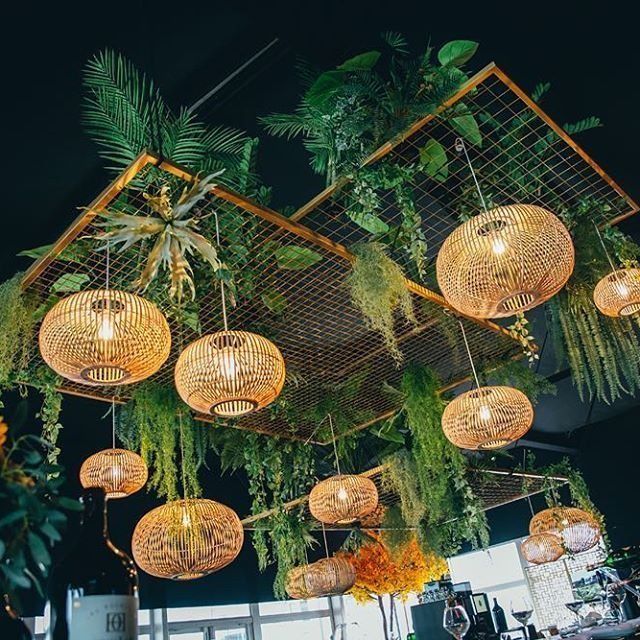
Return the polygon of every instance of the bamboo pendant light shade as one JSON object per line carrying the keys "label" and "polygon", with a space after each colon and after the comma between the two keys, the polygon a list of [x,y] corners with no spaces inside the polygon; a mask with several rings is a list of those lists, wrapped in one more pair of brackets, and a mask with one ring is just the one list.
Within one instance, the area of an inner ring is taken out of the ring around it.
{"label": "bamboo pendant light shade", "polygon": [[309,508],[313,517],[324,524],[349,524],[369,514],[376,509],[378,502],[378,492],[375,484],[368,478],[358,475],[335,475],[320,482],[313,487],[309,495]]}
{"label": "bamboo pendant light shade", "polygon": [[265,407],[278,397],[283,387],[285,379],[285,363],[279,350],[273,343],[259,335],[250,332],[225,330],[205,336],[187,346],[180,355],[175,368],[175,385],[184,402],[197,412],[224,417],[237,417]]}
{"label": "bamboo pendant light shade", "polygon": [[462,314],[477,318],[492,318],[507,317],[533,308],[549,299],[563,287],[572,273],[574,265],[574,248],[569,232],[555,215],[540,206],[521,204],[512,204],[491,209],[477,215],[456,228],[445,240],[437,256],[437,279],[441,292],[449,304]]}
{"label": "bamboo pendant light shade", "polygon": [[152,576],[176,580],[189,580],[204,577],[230,564],[240,552],[244,538],[243,527],[236,513],[226,506],[211,500],[201,499],[182,499],[157,507],[143,516],[136,526],[132,540],[132,552],[137,565]]}
{"label": "bamboo pendant light shade", "polygon": [[116,448],[111,448],[93,454],[83,462],[80,471],[80,482],[84,488],[99,487],[104,489],[107,498],[112,499],[126,497],[140,490],[146,483],[148,476],[148,469],[143,459],[136,453],[128,450]]}
{"label": "bamboo pendant light shade", "polygon": [[559,537],[565,549],[571,553],[579,553],[590,549],[597,545],[601,537],[601,528],[596,518],[591,514],[579,508],[562,506],[544,509],[536,514],[530,521],[530,534],[550,533]]}
{"label": "bamboo pendant light shade", "polygon": [[565,551],[561,541],[559,537],[551,533],[542,533],[529,536],[521,543],[521,551],[523,556],[529,563],[537,565],[544,564],[556,561],[564,555]]}
{"label": "bamboo pendant light shade", "polygon": [[470,390],[453,399],[446,407],[442,416],[442,428],[447,439],[459,448],[471,450],[487,450],[501,448],[517,440],[526,434],[532,425],[534,414],[533,408],[527,396],[515,388],[504,386],[485,386]]}
{"label": "bamboo pendant light shade", "polygon": [[149,377],[157,371],[169,356],[171,341],[170,331],[166,319],[154,304],[139,296],[118,290],[105,289],[80,292],[69,296],[57,303],[45,316],[39,332],[39,343],[41,355],[47,364],[57,373],[68,380],[88,385],[117,385],[134,383]]}
{"label": "bamboo pendant light shade", "polygon": [[593,296],[595,304],[601,313],[607,316],[618,318],[632,315],[640,311],[640,269],[636,268],[617,269],[600,280],[595,288]]}
{"label": "bamboo pendant light shade", "polygon": [[289,596],[296,599],[305,599],[323,597],[342,594],[349,590],[354,585],[356,577],[354,568],[346,559],[331,557],[321,559],[313,563],[293,568],[287,575],[285,588]]}

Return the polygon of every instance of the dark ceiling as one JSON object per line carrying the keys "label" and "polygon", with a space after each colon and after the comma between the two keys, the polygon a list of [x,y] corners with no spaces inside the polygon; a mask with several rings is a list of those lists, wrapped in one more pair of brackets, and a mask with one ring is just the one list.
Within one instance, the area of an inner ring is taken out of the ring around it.
{"label": "dark ceiling", "polygon": [[[481,42],[474,69],[494,60],[522,87],[530,90],[539,80],[553,83],[544,109],[560,123],[591,115],[599,115],[606,127],[585,133],[580,143],[638,201],[640,189],[636,179],[636,146],[640,138],[637,36],[635,16],[628,2],[585,3],[539,2],[338,2],[331,0],[292,3],[208,2],[184,4],[133,0],[126,3],[12,3],[3,9],[4,34],[2,39],[4,128],[2,157],[4,162],[3,247],[0,262],[2,280],[29,263],[15,255],[20,250],[51,242],[76,215],[76,208],[87,203],[104,185],[106,178],[94,146],[80,128],[81,70],[87,58],[105,46],[120,50],[153,77],[173,106],[192,104],[275,38],[279,42],[204,104],[199,113],[208,123],[234,125],[261,137],[260,170],[266,183],[274,186],[274,206],[300,205],[322,188],[322,180],[312,174],[300,144],[267,138],[256,122],[258,115],[294,107],[298,93],[293,66],[298,55],[322,67],[333,66],[353,54],[376,46],[380,31],[401,30],[418,49],[430,39],[436,46],[451,39],[464,38]],[[568,378],[560,374],[558,397],[546,399],[538,406],[534,439],[562,442],[565,432],[612,415],[636,403],[631,397],[610,407],[580,403]],[[65,400],[63,444],[69,447],[66,461],[73,475],[82,456],[108,443],[108,426],[99,422],[104,408],[86,400]],[[116,508],[125,519],[134,521],[148,501],[140,496]],[[546,345],[540,370],[551,374],[554,369],[551,345]],[[210,474],[220,499],[230,483],[218,484],[216,471]],[[638,221],[625,222],[624,229],[637,235]],[[226,500],[247,511],[241,495]]]}

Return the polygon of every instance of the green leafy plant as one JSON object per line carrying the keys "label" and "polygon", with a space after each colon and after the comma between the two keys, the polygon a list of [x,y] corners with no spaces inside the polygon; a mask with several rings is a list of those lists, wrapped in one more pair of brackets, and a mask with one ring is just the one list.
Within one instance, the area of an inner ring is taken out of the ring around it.
{"label": "green leafy plant", "polygon": [[402,355],[398,346],[394,328],[394,313],[397,309],[407,321],[417,325],[410,294],[406,288],[404,276],[399,266],[388,255],[385,247],[377,242],[353,246],[353,252],[356,257],[348,280],[353,304],[360,310],[370,328],[380,333],[389,352],[397,363],[402,362]]}
{"label": "green leafy plant", "polygon": [[9,595],[15,603],[21,592],[34,588],[42,597],[44,583],[51,565],[51,548],[60,541],[67,521],[67,511],[82,509],[78,502],[62,496],[60,492],[64,481],[61,467],[49,464],[46,460],[47,442],[29,434],[12,441],[7,441],[7,425],[0,420],[0,592]]}
{"label": "green leafy plant", "polygon": [[541,395],[547,394],[555,395],[557,391],[557,387],[549,379],[527,366],[523,365],[523,363],[515,360],[500,363],[494,367],[488,367],[480,374],[481,384],[485,384],[504,385],[513,387],[523,392],[533,404],[537,404]]}
{"label": "green leafy plant", "polygon": [[507,328],[512,338],[518,341],[521,346],[523,352],[529,363],[533,363],[539,359],[538,349],[533,335],[531,335],[529,328],[529,322],[523,313],[517,313],[513,324],[509,325]]}
{"label": "green leafy plant", "polygon": [[62,378],[46,366],[41,366],[35,372],[35,384],[43,396],[43,402],[37,415],[43,423],[41,437],[47,444],[47,462],[52,465],[57,463],[58,456],[60,452],[57,442],[62,426],[59,420],[62,408],[62,393],[58,390],[62,382]]}

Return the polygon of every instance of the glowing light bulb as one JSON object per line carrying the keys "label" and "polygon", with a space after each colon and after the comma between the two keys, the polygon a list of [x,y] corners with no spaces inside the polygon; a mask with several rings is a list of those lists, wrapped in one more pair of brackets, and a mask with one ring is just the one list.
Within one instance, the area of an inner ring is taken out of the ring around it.
{"label": "glowing light bulb", "polygon": [[482,405],[479,409],[479,416],[481,420],[485,422],[489,422],[490,421],[492,416],[491,411],[489,407],[485,405]]}
{"label": "glowing light bulb", "polygon": [[337,495],[338,499],[342,501],[346,501],[348,497],[347,491],[346,491],[344,487],[341,487],[338,492]]}
{"label": "glowing light bulb", "polygon": [[183,511],[182,523],[183,527],[188,528],[192,527],[191,526],[191,519],[187,510],[185,508]]}
{"label": "glowing light bulb", "polygon": [[507,250],[507,245],[503,239],[499,237],[495,237],[492,242],[492,250],[495,255],[502,255]]}
{"label": "glowing light bulb", "polygon": [[218,356],[220,373],[226,380],[236,380],[238,372],[238,367],[233,348],[229,347],[221,349],[219,356]]}
{"label": "glowing light bulb", "polygon": [[630,292],[628,287],[625,283],[621,282],[617,282],[616,284],[616,288],[620,296],[624,298],[628,297]]}
{"label": "glowing light bulb", "polygon": [[111,340],[114,338],[115,332],[114,324],[112,315],[109,311],[104,311],[101,315],[100,322],[97,333],[98,338],[102,340]]}

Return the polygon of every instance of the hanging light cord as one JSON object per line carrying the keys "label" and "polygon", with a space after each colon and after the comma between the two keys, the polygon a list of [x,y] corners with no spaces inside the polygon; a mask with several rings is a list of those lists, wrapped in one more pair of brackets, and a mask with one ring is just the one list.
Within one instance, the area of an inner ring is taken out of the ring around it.
{"label": "hanging light cord", "polygon": [[[535,516],[535,512],[532,503],[531,495],[529,492],[526,497],[531,513],[532,516]],[[523,449],[523,475],[526,471],[526,449]]]}
{"label": "hanging light cord", "polygon": [[181,470],[183,490],[183,500],[187,501],[186,475],[185,471],[184,456],[185,458],[184,451],[183,426],[182,415],[182,410],[179,410],[178,414],[179,426],[180,447],[181,451]]}
{"label": "hanging light cord", "polygon": [[334,452],[335,458],[336,468],[338,475],[341,475],[337,446],[333,427],[333,423],[331,414],[328,414],[328,418],[331,432],[332,441]]}
{"label": "hanging light cord", "polygon": [[480,384],[469,346],[464,326],[461,320],[458,320],[461,330],[463,339],[469,360],[475,382],[476,388],[480,389]]}
{"label": "hanging light cord", "polygon": [[472,176],[483,208],[486,213],[487,211],[487,207],[478,181],[472,164],[469,156],[465,142],[462,138],[456,138],[455,143],[455,148],[458,153],[463,152],[470,170]]}
{"label": "hanging light cord", "polygon": [[618,269],[615,266],[610,256],[599,228],[594,220],[593,224],[599,239],[601,245],[614,274],[617,274]]}
{"label": "hanging light cord", "polygon": [[115,449],[116,447],[115,445],[116,441],[116,428],[115,405],[115,395],[112,399],[112,448]]}
{"label": "hanging light cord", "polygon": [[110,287],[110,244],[107,243],[106,248],[106,258],[105,279],[105,283],[106,291],[109,291]]}
{"label": "hanging light cord", "polygon": [[325,524],[321,522],[322,526],[322,529],[324,545],[325,549],[326,557],[329,558],[329,552],[327,538]]}
{"label": "hanging light cord", "polygon": [[[224,330],[228,332],[228,325],[225,292],[224,282],[221,278],[220,282],[221,300],[222,306],[223,322]],[[218,249],[220,249],[220,234],[218,213],[214,210],[214,215],[216,231],[216,241]]]}

